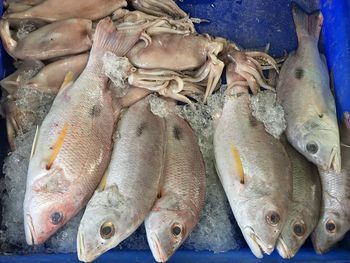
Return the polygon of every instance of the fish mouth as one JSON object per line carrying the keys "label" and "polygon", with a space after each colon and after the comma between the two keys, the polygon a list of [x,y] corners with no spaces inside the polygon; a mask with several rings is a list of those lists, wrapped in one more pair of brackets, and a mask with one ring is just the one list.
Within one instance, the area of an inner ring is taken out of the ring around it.
{"label": "fish mouth", "polygon": [[[154,235],[152,235],[150,239],[153,244],[153,246],[151,246],[150,245],[153,256],[157,262],[166,262],[169,258],[169,257],[162,248],[160,244],[160,242],[158,237],[155,233]],[[155,252],[154,249],[151,248],[155,248]]]}
{"label": "fish mouth", "polygon": [[332,168],[337,172],[340,172],[341,167],[340,162],[339,154],[338,153],[338,147],[334,146],[331,151],[328,165],[327,169]]}
{"label": "fish mouth", "polygon": [[32,220],[32,217],[28,214],[26,214],[26,219],[24,224],[25,228],[25,233],[26,241],[28,245],[35,245],[36,243],[36,237],[34,228]]}
{"label": "fish mouth", "polygon": [[313,235],[312,234],[311,238],[314,249],[316,253],[316,254],[321,255],[329,251],[330,249],[331,248],[326,248],[318,243],[317,241],[317,237]]}
{"label": "fish mouth", "polygon": [[265,254],[269,255],[273,252],[274,248],[273,244],[272,246],[267,244],[263,241],[256,235],[254,230],[250,227],[245,227],[242,232],[245,239],[253,254],[258,258],[263,258],[263,254],[265,253]]}
{"label": "fish mouth", "polygon": [[280,237],[277,242],[276,247],[279,254],[282,258],[287,259],[292,259],[290,258],[294,257],[294,253],[289,249],[282,237]]}
{"label": "fish mouth", "polygon": [[91,262],[97,258],[98,257],[90,254],[89,253],[90,251],[87,252],[85,249],[84,241],[84,237],[83,234],[78,234],[77,241],[77,250],[78,258],[80,261],[87,262]]}

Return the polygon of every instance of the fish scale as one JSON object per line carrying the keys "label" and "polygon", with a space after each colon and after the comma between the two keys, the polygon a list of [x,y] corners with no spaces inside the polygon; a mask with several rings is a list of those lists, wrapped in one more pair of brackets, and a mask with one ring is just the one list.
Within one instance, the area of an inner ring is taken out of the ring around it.
{"label": "fish scale", "polygon": [[[244,87],[232,86],[226,93],[224,105],[221,116],[215,123],[214,144],[215,161],[218,174],[236,220],[249,246],[256,257],[262,258],[264,253],[270,254],[273,250],[279,234],[287,218],[288,204],[291,197],[292,185],[290,162],[282,144],[271,135],[266,132],[262,123],[253,118],[250,107],[250,95]],[[234,73],[227,71],[227,79],[234,79]],[[236,149],[238,156],[232,154],[232,146]],[[273,220],[277,219],[277,223],[271,223],[270,219]],[[240,173],[243,167],[243,175]]]}
{"label": "fish scale", "polygon": [[[115,143],[109,166],[99,188],[94,194],[87,206],[79,227],[77,242],[79,259],[85,261],[90,262],[108,250],[116,246],[134,232],[141,224],[147,215],[155,201],[158,193],[160,178],[163,172],[165,144],[165,124],[163,119],[155,115],[150,111],[149,98],[147,97],[129,108],[119,122],[115,137]],[[107,238],[101,234],[104,224],[114,228],[114,234]]]}
{"label": "fish scale", "polygon": [[[197,139],[192,129],[189,124],[175,113],[171,112],[165,117],[166,129],[166,141],[163,177],[160,186],[160,194],[145,222],[147,237],[148,242],[155,260],[159,262],[166,262],[186,239],[198,222],[204,205],[206,190],[206,178],[204,161],[198,145]],[[170,108],[175,105],[169,105],[169,110]]]}
{"label": "fish scale", "polygon": [[[110,93],[107,89],[108,78],[104,75],[101,59],[106,52],[111,52],[122,57],[132,45],[138,40],[140,32],[134,34],[116,31],[111,20],[107,18],[98,23],[94,38],[94,43],[91,50],[87,66],[77,80],[73,84],[68,74],[49,112],[40,127],[33,145],[33,152],[29,164],[27,180],[27,185],[24,203],[24,221],[27,244],[40,244],[44,242],[83,208],[89,200],[101,179],[110,159],[112,144],[112,135],[114,130],[115,114]],[[98,105],[102,106],[98,113],[91,115],[91,110]]]}

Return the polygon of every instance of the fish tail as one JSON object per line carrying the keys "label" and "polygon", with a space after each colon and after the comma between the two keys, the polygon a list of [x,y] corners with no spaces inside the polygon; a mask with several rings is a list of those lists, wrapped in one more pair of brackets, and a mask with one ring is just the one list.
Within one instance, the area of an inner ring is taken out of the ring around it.
{"label": "fish tail", "polygon": [[142,32],[143,31],[135,29],[133,30],[117,30],[111,19],[109,17],[100,21],[97,26],[95,31],[94,40],[91,53],[92,55],[97,54],[100,56],[101,52],[105,52],[109,51],[120,57],[126,56],[125,55],[134,45],[139,39]]}
{"label": "fish tail", "polygon": [[292,10],[294,22],[298,39],[299,40],[303,37],[308,36],[313,38],[317,41],[318,41],[321,29],[323,22],[323,16],[321,12],[322,11],[317,11],[311,14],[307,14],[303,9],[294,2],[292,4]]}

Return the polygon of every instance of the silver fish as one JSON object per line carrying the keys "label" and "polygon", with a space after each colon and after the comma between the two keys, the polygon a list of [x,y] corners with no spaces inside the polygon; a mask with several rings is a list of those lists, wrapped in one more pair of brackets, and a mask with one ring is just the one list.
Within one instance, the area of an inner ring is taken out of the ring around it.
{"label": "silver fish", "polygon": [[175,113],[172,113],[165,117],[166,123],[166,149],[164,171],[162,182],[158,198],[151,211],[145,221],[147,239],[153,255],[157,262],[166,262],[175,252],[186,239],[198,223],[204,204],[206,189],[206,178],[204,161],[198,145],[197,139],[192,129],[189,124]]}
{"label": "silver fish", "polygon": [[340,131],[342,161],[343,166],[341,172],[337,172],[332,170],[326,171],[320,170],[322,189],[322,197],[323,201],[321,211],[321,215],[317,226],[312,235],[312,240],[315,251],[319,254],[322,254],[328,251],[339,241],[344,237],[345,233],[350,230],[350,116],[349,112],[345,112]]}
{"label": "silver fish", "polygon": [[328,72],[327,67],[320,54],[317,46],[320,32],[323,21],[322,13],[319,12],[308,16],[294,3],[292,11],[298,39],[298,49],[290,54],[284,63],[281,70],[277,86],[277,96],[285,111],[287,123],[286,135],[291,144],[310,161],[322,169],[326,170],[332,168],[339,172],[341,168],[341,163],[339,139],[339,133],[336,115],[335,102],[330,89]]}
{"label": "silver fish", "polygon": [[108,52],[113,53],[117,56],[124,56],[139,38],[141,32],[136,33],[116,31],[112,22],[109,18],[100,21],[97,26],[93,45],[87,65],[77,80],[73,83],[66,78],[65,83],[56,97],[50,110],[43,122],[35,137],[28,171],[26,192],[24,203],[24,221],[27,244],[41,244],[81,210],[87,203],[101,179],[110,159],[112,147],[112,138],[116,114],[112,102],[112,98],[107,88],[108,79],[103,71],[102,56]]}
{"label": "silver fish", "polygon": [[321,188],[319,176],[316,168],[313,164],[309,162],[288,143],[285,139],[281,139],[283,143],[291,161],[292,166],[293,186],[293,198],[289,206],[288,217],[276,245],[277,250],[281,257],[290,259],[295,256],[298,251],[308,237],[315,228],[319,218],[319,213],[321,205]]}
{"label": "silver fish", "polygon": [[288,205],[292,196],[292,188],[291,165],[287,154],[281,142],[265,131],[264,125],[253,117],[249,106],[250,102],[250,96],[247,88],[239,84],[230,86],[235,83],[242,83],[241,77],[234,72],[234,68],[230,64],[227,68],[228,89],[225,95],[225,101],[221,116],[216,122],[214,136],[214,151],[217,171],[234,215],[246,241],[254,255],[259,258],[263,258],[263,253],[271,254],[274,249],[277,239],[287,218]]}
{"label": "silver fish", "polygon": [[165,135],[165,125],[163,119],[154,115],[150,110],[147,97],[130,107],[120,121],[118,129],[115,135],[116,139],[110,164],[99,188],[89,202],[79,226],[77,241],[78,256],[81,261],[90,262],[108,250],[116,246],[134,232],[141,224],[151,209],[157,197],[161,175],[163,171]]}

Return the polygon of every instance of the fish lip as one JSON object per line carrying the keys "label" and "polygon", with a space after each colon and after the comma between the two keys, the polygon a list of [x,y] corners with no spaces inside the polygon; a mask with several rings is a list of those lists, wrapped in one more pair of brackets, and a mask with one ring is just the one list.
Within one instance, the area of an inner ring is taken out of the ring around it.
{"label": "fish lip", "polygon": [[287,246],[282,236],[278,239],[276,246],[278,252],[281,257],[285,259],[291,259],[295,254],[291,252],[291,251]]}
{"label": "fish lip", "polygon": [[80,233],[78,233],[77,240],[77,250],[78,258],[80,261],[87,262],[91,262],[95,260],[98,256],[89,254],[89,253],[90,252],[85,250],[84,239],[84,235]]}
{"label": "fish lip", "polygon": [[153,247],[157,248],[156,249],[157,254],[155,255],[153,251],[152,252],[152,253],[154,257],[157,262],[165,262],[167,261],[169,257],[166,254],[162,249],[160,245],[160,242],[158,236],[155,234],[154,233],[151,237],[151,240],[154,245]]}
{"label": "fish lip", "polygon": [[[268,255],[269,255],[273,252],[274,248],[274,246],[270,245],[265,245],[263,241],[256,235],[254,229],[248,226],[243,229],[244,235],[245,238],[254,255],[259,258],[262,258],[264,253]],[[259,252],[253,249],[252,249],[251,245],[254,245],[254,248],[259,250]]]}
{"label": "fish lip", "polygon": [[26,214],[26,219],[24,224],[25,228],[25,231],[26,241],[28,245],[35,245],[36,243],[36,236],[32,220],[32,216],[31,218],[30,214]]}

